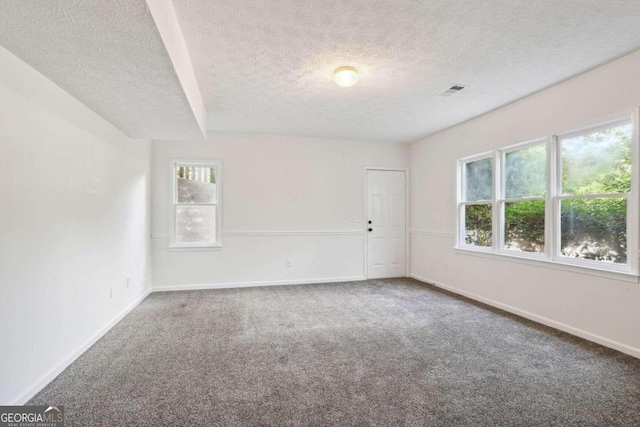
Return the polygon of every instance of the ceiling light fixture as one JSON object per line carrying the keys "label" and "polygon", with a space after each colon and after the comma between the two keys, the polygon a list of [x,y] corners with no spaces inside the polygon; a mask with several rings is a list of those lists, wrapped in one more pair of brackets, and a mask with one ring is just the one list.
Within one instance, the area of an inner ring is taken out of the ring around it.
{"label": "ceiling light fixture", "polygon": [[341,66],[335,70],[334,75],[334,80],[336,84],[342,87],[350,87],[354,85],[358,82],[359,78],[358,70],[354,67],[350,66]]}

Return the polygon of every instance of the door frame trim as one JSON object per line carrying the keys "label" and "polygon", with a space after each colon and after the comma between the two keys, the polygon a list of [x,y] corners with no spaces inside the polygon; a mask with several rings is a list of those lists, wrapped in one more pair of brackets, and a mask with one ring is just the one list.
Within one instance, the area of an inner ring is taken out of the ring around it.
{"label": "door frame trim", "polygon": [[409,277],[410,268],[409,219],[410,221],[409,201],[410,179],[409,172],[409,168],[387,167],[365,166],[364,171],[364,200],[363,207],[363,245],[364,249],[363,266],[364,277],[368,279],[368,223],[368,171],[376,170],[381,171],[395,171],[404,172],[405,176],[405,277]]}

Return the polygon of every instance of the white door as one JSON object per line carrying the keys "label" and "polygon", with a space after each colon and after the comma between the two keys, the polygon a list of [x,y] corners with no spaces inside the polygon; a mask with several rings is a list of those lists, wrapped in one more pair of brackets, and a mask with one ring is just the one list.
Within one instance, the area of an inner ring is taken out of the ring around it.
{"label": "white door", "polygon": [[367,170],[367,252],[368,278],[406,277],[406,256],[405,250],[406,234],[406,186],[405,171]]}

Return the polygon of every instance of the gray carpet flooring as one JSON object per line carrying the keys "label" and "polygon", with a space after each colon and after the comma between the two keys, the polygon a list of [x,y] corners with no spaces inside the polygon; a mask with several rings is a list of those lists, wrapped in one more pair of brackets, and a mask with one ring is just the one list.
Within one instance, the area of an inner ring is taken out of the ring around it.
{"label": "gray carpet flooring", "polygon": [[68,426],[309,425],[549,426],[553,425],[600,426],[640,426],[640,360],[536,324],[407,278],[346,283],[217,290],[153,293],[27,404],[65,404]]}

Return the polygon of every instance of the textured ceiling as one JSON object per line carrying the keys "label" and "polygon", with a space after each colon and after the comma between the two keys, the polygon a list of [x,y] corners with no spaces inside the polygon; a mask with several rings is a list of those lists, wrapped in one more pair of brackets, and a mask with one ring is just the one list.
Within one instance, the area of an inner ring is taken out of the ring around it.
{"label": "textured ceiling", "polygon": [[145,0],[104,0],[100,1],[52,0],[43,1],[1,0],[0,5],[0,44],[30,65],[131,137],[166,139],[202,139],[201,131]]}
{"label": "textured ceiling", "polygon": [[[130,136],[159,139],[200,139],[204,116],[200,94],[206,106],[208,129],[221,132],[279,134],[409,142],[491,110],[640,48],[640,0],[434,0],[430,1],[382,0],[173,0],[175,16],[169,0],[49,0],[45,1],[1,0],[0,5],[0,43]],[[361,70],[361,81],[353,88],[340,88],[331,80],[334,68],[350,64]],[[456,82],[470,87],[451,97],[437,97],[438,93]],[[157,12],[151,15],[148,4]]]}
{"label": "textured ceiling", "polygon": [[[285,1],[253,0],[173,0],[208,113],[209,130],[226,132],[263,133],[409,142],[486,112],[640,48],[640,0],[443,0],[421,1],[397,0],[289,0]],[[361,70],[361,81],[351,89],[340,88],[332,82],[332,71],[340,65],[353,65]],[[454,83],[468,84],[469,88],[449,98],[437,97],[437,93]]]}

